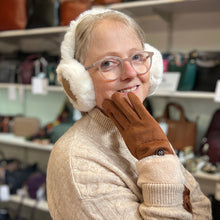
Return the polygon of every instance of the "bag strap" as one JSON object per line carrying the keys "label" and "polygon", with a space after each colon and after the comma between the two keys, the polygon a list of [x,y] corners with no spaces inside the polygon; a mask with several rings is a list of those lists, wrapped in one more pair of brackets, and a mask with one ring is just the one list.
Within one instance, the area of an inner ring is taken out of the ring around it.
{"label": "bag strap", "polygon": [[168,119],[170,119],[170,108],[173,107],[177,109],[180,113],[180,117],[179,121],[186,121],[184,110],[182,106],[176,103],[172,102],[171,102],[167,104],[164,111],[163,116],[163,118]]}

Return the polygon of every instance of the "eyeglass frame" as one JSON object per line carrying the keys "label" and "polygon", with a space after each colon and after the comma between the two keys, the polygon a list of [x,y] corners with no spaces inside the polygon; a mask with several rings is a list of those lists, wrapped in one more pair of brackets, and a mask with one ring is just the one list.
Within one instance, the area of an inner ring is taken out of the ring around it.
{"label": "eyeglass frame", "polygon": [[[115,56],[107,56],[95,62],[91,65],[87,67],[84,68],[87,70],[88,70],[96,66],[97,66],[99,71],[103,78],[107,80],[108,81],[113,81],[119,78],[123,74],[124,70],[124,63],[125,61],[129,61],[130,64],[135,71],[138,75],[143,75],[149,72],[151,68],[152,64],[152,58],[154,54],[154,52],[144,51],[138,51],[136,52],[132,55],[126,58],[122,58]],[[120,60],[122,66],[122,70],[120,74],[114,79],[108,79],[104,76],[102,70],[101,72],[101,68],[100,64],[98,67],[97,65],[102,63],[105,60],[109,58],[115,58],[119,60]],[[144,53],[142,52],[147,53],[148,53],[150,58],[150,64],[148,70],[144,73],[138,73],[134,68],[131,62],[132,57],[136,54],[140,53]]]}

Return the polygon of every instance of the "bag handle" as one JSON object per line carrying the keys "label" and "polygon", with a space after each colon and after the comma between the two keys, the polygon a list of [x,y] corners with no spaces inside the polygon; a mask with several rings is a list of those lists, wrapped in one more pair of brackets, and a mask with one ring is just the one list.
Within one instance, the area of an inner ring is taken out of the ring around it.
{"label": "bag handle", "polygon": [[182,106],[176,103],[172,102],[171,102],[167,104],[164,111],[163,116],[164,119],[170,119],[170,108],[173,107],[177,109],[180,113],[180,117],[179,121],[186,121],[184,110]]}

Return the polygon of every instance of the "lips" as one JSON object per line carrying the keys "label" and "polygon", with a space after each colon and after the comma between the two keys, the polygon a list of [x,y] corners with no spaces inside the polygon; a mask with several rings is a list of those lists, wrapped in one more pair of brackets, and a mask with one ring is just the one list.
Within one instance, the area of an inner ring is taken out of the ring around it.
{"label": "lips", "polygon": [[123,89],[118,91],[121,93],[126,93],[134,91],[138,88],[138,86],[134,86],[134,87]]}

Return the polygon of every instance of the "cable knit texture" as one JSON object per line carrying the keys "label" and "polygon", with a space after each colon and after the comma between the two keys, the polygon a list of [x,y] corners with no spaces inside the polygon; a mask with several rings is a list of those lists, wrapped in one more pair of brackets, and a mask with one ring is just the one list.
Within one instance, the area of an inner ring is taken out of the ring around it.
{"label": "cable knit texture", "polygon": [[[165,219],[193,219],[204,220],[211,219],[210,202],[201,192],[197,183],[190,173],[184,169],[175,155],[157,156],[151,156],[138,161],[131,155],[117,129],[109,118],[102,114],[98,109],[95,109],[85,115],[57,141],[51,153],[48,165],[47,176],[47,195],[50,214],[54,220],[106,220],[114,220]],[[193,216],[182,207],[183,199],[182,197],[184,188],[184,184],[188,187],[192,195],[191,200],[193,211]]]}

